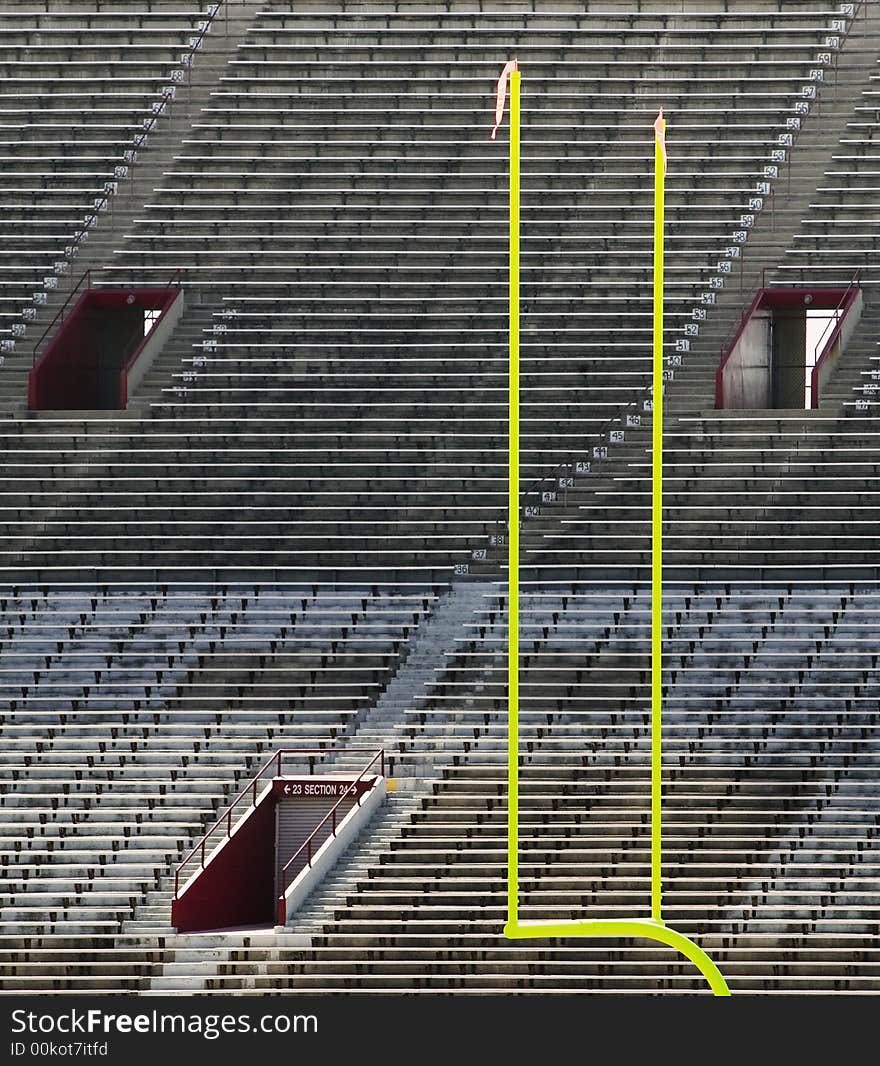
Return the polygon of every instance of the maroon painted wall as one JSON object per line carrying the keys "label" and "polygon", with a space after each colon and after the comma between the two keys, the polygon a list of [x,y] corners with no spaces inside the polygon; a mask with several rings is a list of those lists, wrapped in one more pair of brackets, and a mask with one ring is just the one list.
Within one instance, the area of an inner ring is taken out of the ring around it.
{"label": "maroon painted wall", "polygon": [[[722,354],[720,364],[716,370],[715,391],[715,409],[724,409],[724,373],[726,365],[729,361],[745,328],[755,312],[764,309],[802,308],[819,309],[833,309],[841,306],[841,302],[851,291],[847,289],[835,288],[788,287],[784,288],[762,288],[757,291],[748,308],[742,313],[740,323],[736,333]],[[847,311],[857,295],[854,287],[846,307]],[[804,300],[807,295],[810,299]]]}
{"label": "maroon painted wall", "polygon": [[[168,309],[179,291],[175,288],[156,289],[88,289],[80,297],[30,372],[28,388],[29,409],[36,410],[118,409],[123,406],[120,378],[123,368],[144,338],[135,339],[145,310]],[[102,367],[100,352],[104,355]]]}
{"label": "maroon painted wall", "polygon": [[199,876],[179,898],[173,901],[171,924],[180,932],[191,932],[254,924],[273,924],[276,916],[274,893],[275,799],[270,791],[217,854],[208,862]]}

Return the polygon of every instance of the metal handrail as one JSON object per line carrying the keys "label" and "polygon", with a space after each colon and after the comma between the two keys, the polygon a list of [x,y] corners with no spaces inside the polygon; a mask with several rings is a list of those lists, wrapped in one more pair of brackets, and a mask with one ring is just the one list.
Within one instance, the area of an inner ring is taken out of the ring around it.
{"label": "metal handrail", "polygon": [[231,819],[232,813],[248,792],[252,792],[251,804],[255,806],[257,799],[257,784],[273,763],[277,762],[276,776],[280,776],[282,757],[282,750],[278,750],[260,769],[251,782],[240,791],[229,807],[202,836],[201,840],[194,846],[178,865],[175,871],[175,883],[174,896],[178,898],[180,878],[181,873],[195,854],[200,851],[201,866],[203,870],[205,865],[206,843],[225,820],[227,830],[226,834],[227,840],[231,834],[232,826]]}
{"label": "metal handrail", "polygon": [[753,294],[748,303],[741,309],[739,319],[728,331],[720,347],[720,360],[718,369],[722,368],[729,357],[738,334],[751,313],[755,298],[766,286],[766,267],[762,267],[755,275],[753,284],[749,287],[741,288],[741,292],[749,292]]}
{"label": "metal handrail", "polygon": [[[176,85],[172,84],[164,87],[160,99],[153,102],[152,115],[143,121],[143,129],[133,138],[132,145],[123,155],[123,165],[135,162],[137,153],[154,129],[160,117],[176,96]],[[69,259],[74,253],[74,249],[85,239],[89,229],[94,226],[101,211],[105,210],[116,191],[115,187],[119,178],[127,176],[117,172],[112,181],[105,182],[102,196],[96,198],[92,212],[86,217],[79,233],[75,236],[67,254]],[[194,55],[202,46],[203,41],[213,25],[219,13],[221,3],[210,4],[205,18],[198,26],[197,34],[190,38],[189,47],[181,56],[180,65],[184,69],[180,71],[181,77],[175,80],[172,72],[172,82],[183,79],[184,70],[191,68]],[[221,0],[225,7],[229,0]],[[228,35],[228,14],[226,30]]]}
{"label": "metal handrail", "polygon": [[[716,370],[716,405],[718,404],[723,386],[723,378],[725,367],[732,356],[742,331],[756,310],[766,289],[764,282],[764,270],[759,273],[762,282],[754,291],[754,295],[747,306],[741,312],[739,322],[728,336],[721,348],[721,358]],[[829,329],[834,329],[841,324],[840,312],[846,305],[854,288],[856,288],[860,273],[860,268],[852,277],[834,309],[829,309],[832,315],[814,348],[812,364],[810,368],[811,378],[811,402],[812,400],[812,389],[815,383],[816,368],[820,365],[828,353],[823,347],[830,349],[831,339],[826,343],[825,337]],[[800,285],[786,285],[777,287],[781,290],[796,292],[802,290],[808,291],[811,287]]]}
{"label": "metal handrail", "polygon": [[[127,403],[127,371],[134,361],[147,341],[150,333],[143,333],[143,324],[133,332],[122,347],[123,352],[130,350],[130,353],[125,358],[120,375],[119,390],[119,399],[120,407],[125,407]],[[181,277],[182,271],[180,267],[173,272],[168,284],[159,288],[169,289],[175,287],[175,282],[178,290],[182,288]],[[161,317],[155,321],[155,326],[164,316],[168,308],[164,308]]]}
{"label": "metal handrail", "polygon": [[79,291],[79,290],[85,280],[87,283],[87,288],[90,287],[91,270],[87,269],[79,278],[76,285],[70,293],[62,306],[46,329],[34,345],[32,360],[32,365],[36,363],[39,348],[48,335],[53,329],[60,318],[63,321],[65,311],[70,303]]}
{"label": "metal handrail", "polygon": [[[857,269],[835,308],[814,348],[813,357],[813,362],[810,372],[810,408],[817,408],[820,398],[818,394],[819,384],[818,376],[820,367],[829,355],[842,330],[844,321],[847,316],[853,291],[857,289],[861,271]],[[823,340],[830,329],[831,333],[827,341]]]}
{"label": "metal handrail", "polygon": [[823,331],[814,347],[812,369],[816,368],[827,353],[824,351],[820,352],[825,345],[825,336],[830,329],[834,330],[840,321],[839,316],[850,296],[851,291],[857,286],[861,271],[859,267],[849,282],[837,305],[833,310]]}
{"label": "metal handrail", "polygon": [[[91,269],[87,269],[79,278],[76,285],[70,293],[62,306],[35,344],[33,350],[32,365],[36,364],[40,347],[46,338],[54,329],[59,320],[63,323],[68,306],[77,294],[85,281],[87,289],[91,288]],[[182,288],[181,276],[183,270],[177,267],[165,288],[171,288],[175,286]],[[126,343],[126,347],[138,337],[136,331]]]}
{"label": "metal handrail", "polygon": [[[554,481],[565,472],[571,470],[577,460],[567,460],[561,462],[550,471],[538,477],[521,491],[521,500]],[[599,439],[634,407],[639,409],[641,402],[651,395],[651,386],[647,385],[637,400],[633,400],[621,405],[616,416],[603,422],[598,429]],[[859,16],[865,7],[866,0],[857,0],[846,28],[840,36],[840,46],[835,54],[834,66],[836,70],[837,57],[856,25]],[[803,129],[802,124],[799,129],[791,131],[792,141],[787,153],[787,157],[790,163],[791,152],[796,145]],[[503,516],[496,519],[496,527],[506,527],[507,518]],[[756,275],[762,279],[762,288],[766,267]],[[737,326],[730,335],[731,340],[739,326]],[[724,345],[722,351],[726,350]]]}
{"label": "metal handrail", "polygon": [[[557,478],[565,472],[570,470],[580,460],[575,459],[561,461],[550,471],[540,476],[526,486],[519,494],[522,501],[527,497],[549,483],[555,482]],[[619,414],[600,423],[596,432],[597,437],[601,440],[606,432],[619,422],[621,417],[629,413],[632,408],[638,409],[641,401],[651,394],[651,386],[648,385],[638,399],[627,401],[619,406],[618,410]],[[497,519],[497,524],[506,524],[506,517]]]}
{"label": "metal handrail", "polygon": [[[247,795],[251,794],[251,805],[255,807],[257,800],[257,785],[269,769],[276,764],[275,776],[282,776],[283,757],[288,756],[326,756],[330,749],[312,748],[309,749],[280,749],[267,760],[254,777],[237,795],[224,814],[219,817],[184,857],[175,869],[174,897],[178,898],[181,874],[195,854],[200,853],[200,865],[204,870],[206,859],[206,844],[221,825],[226,824],[226,839],[230,838],[232,831],[232,812]],[[350,748],[345,751],[352,753],[376,752],[375,748]],[[382,750],[382,771],[384,777],[384,750]]]}
{"label": "metal handrail", "polygon": [[[288,887],[287,880],[288,871],[305,850],[307,854],[307,865],[310,869],[312,865],[312,847],[314,839],[327,821],[332,819],[332,836],[336,837],[337,827],[337,811],[350,795],[348,789],[337,801],[281,870],[280,875],[280,893],[278,897],[279,924],[284,924],[286,906],[284,896]],[[353,783],[355,787],[376,763],[380,760],[380,776],[385,776],[384,757],[384,749],[378,749]],[[357,795],[357,806],[361,805],[362,795]],[[358,749],[348,749],[353,751]]]}

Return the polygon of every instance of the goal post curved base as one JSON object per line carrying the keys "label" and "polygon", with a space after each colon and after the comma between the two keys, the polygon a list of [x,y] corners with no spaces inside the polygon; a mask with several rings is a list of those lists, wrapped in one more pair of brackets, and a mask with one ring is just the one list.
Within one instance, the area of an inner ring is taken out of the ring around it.
{"label": "goal post curved base", "polygon": [[660,943],[675,949],[692,963],[706,980],[715,996],[731,996],[729,987],[717,966],[704,950],[687,937],[662,923],[652,919],[605,919],[601,920],[573,920],[551,923],[533,921],[509,922],[504,926],[504,935],[509,939],[531,939],[589,937],[618,938],[626,937],[646,939]]}

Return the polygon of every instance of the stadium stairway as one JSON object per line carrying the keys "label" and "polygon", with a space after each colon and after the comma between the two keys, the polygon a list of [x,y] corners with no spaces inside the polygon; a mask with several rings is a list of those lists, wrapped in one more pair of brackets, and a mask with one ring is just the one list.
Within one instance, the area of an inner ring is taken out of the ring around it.
{"label": "stadium stairway", "polygon": [[[391,653],[395,642],[404,648],[414,611],[424,624],[433,594],[410,590],[274,590],[265,588],[180,596],[179,617],[163,624],[192,630],[194,666],[148,703],[139,687],[82,693],[76,663],[69,655],[60,667],[54,697],[29,696],[3,715],[9,774],[2,794],[3,876],[6,897],[0,941],[14,961],[3,963],[2,988],[37,987],[37,970],[58,981],[58,961],[52,946],[73,947],[77,937],[111,943],[136,905],[172,866],[262,760],[279,747],[326,747],[377,694],[376,673],[391,677],[402,657]],[[105,987],[87,965],[67,971],[66,987],[72,990]],[[99,642],[91,641],[92,662],[99,662],[108,642],[122,659],[110,624]],[[16,977],[16,952],[38,947],[33,967]],[[268,677],[275,671],[271,699],[259,696],[260,659]],[[369,683],[360,681],[356,659],[360,648],[371,666]],[[139,669],[142,633],[128,657],[142,684],[145,672]],[[287,699],[277,698],[279,661],[286,667]],[[114,611],[119,629],[139,603]],[[23,640],[17,632],[13,655],[4,647],[4,662],[14,661]],[[241,682],[241,658],[248,660],[250,676]],[[350,689],[344,702],[337,692],[348,678]],[[212,696],[205,701],[205,676],[211,678]],[[45,740],[34,741],[34,728],[47,730]],[[70,701],[70,712],[55,710],[66,696]],[[221,697],[215,680],[228,678]],[[156,608],[163,597],[155,590]]]}
{"label": "stadium stairway", "polygon": [[[487,584],[457,585],[431,615],[430,622],[413,641],[410,655],[375,704],[359,721],[356,730],[332,747],[324,758],[315,759],[314,772],[358,772],[364,765],[363,749],[384,749],[386,769],[394,784],[379,812],[337,863],[349,871],[353,863],[363,869],[369,855],[378,857],[430,788],[436,769],[436,745],[427,750],[412,748],[406,738],[401,739],[407,711],[427,698],[426,689],[444,670],[449,647],[462,639],[462,633],[486,631],[486,619],[496,617],[497,589]],[[165,930],[168,922],[172,877],[158,890],[152,893],[124,929],[132,935]],[[335,867],[323,880],[318,901],[308,900],[292,921],[298,931],[314,920],[308,916],[321,912],[326,885],[335,883],[340,876]],[[189,944],[201,942],[186,935],[171,935],[164,941],[172,959],[176,960],[178,951],[185,953]],[[155,992],[181,968],[172,964],[170,971],[150,984]],[[462,740],[453,736],[444,743],[444,752],[462,747]],[[348,751],[354,745],[359,753]]]}
{"label": "stadium stairway", "polygon": [[[802,849],[804,864],[819,861],[835,830],[804,832],[804,824],[819,826],[827,806],[844,805],[875,757],[867,722],[876,715],[877,674],[869,649],[858,647],[878,603],[871,590],[750,592],[705,586],[669,603],[671,659],[679,647],[693,661],[673,673],[667,666],[669,747],[666,757],[666,912],[672,925],[694,933],[717,958],[735,991],[859,991],[877,987],[869,952],[852,951],[853,935],[846,919],[791,934],[790,919],[801,908],[816,907],[812,882],[796,882],[784,906],[766,907],[763,926],[744,920],[757,901],[773,899],[772,882],[789,874],[789,856]],[[318,892],[299,929],[184,940],[153,989],[251,993],[437,991],[478,994],[514,990],[684,991],[702,988],[694,974],[660,949],[618,943],[512,944],[502,939],[504,888],[503,722],[474,744],[468,759],[446,767],[433,792],[392,836],[379,860],[369,845],[346,858]],[[571,699],[522,749],[522,916],[560,917],[628,912],[647,892],[644,694],[625,711],[609,686],[594,688],[590,712],[578,716]],[[619,654],[645,638],[636,598],[599,637],[608,668],[619,678]],[[849,816],[850,849],[833,853],[837,878],[852,866],[856,879],[874,831],[870,810],[855,805]],[[821,664],[811,677],[798,679],[811,646]],[[763,632],[756,652],[741,657],[745,636]],[[572,773],[586,757],[592,785]],[[524,706],[539,692],[528,679]],[[550,675],[561,687],[566,681],[554,663]]]}
{"label": "stadium stairway", "polygon": [[[835,141],[877,38],[874,7],[756,0],[745,13],[647,2],[592,11],[434,9],[377,3],[365,8],[259,5],[209,73],[197,120],[155,145],[162,180],[104,247],[88,238],[106,284],[163,279],[183,265],[191,308],[130,414],[5,419],[5,574],[30,577],[0,598],[7,787],[0,804],[2,874],[11,902],[0,933],[2,991],[430,992],[706,990],[688,966],[654,946],[504,942],[506,630],[501,592],[480,582],[438,604],[450,573],[497,577],[504,560],[504,150],[485,141],[492,84],[510,43],[528,71],[524,300],[524,473],[538,494],[524,520],[522,792],[522,911],[545,917],[647,910],[647,601],[639,579],[647,562],[648,298],[648,130],[662,90],[670,118],[669,273],[670,549],[690,580],[667,589],[667,916],[714,953],[736,991],[875,991],[873,861],[876,815],[868,786],[876,763],[877,615],[873,534],[876,433],[862,372],[871,372],[873,306],[819,413],[715,414],[702,410],[720,328],[737,317],[736,273],[775,256],[823,164],[822,140],[861,161],[822,191],[821,217],[803,226],[775,276],[848,278],[872,247],[851,235],[874,201],[860,199],[874,137],[870,78],[852,134]],[[361,735],[395,744],[395,770],[413,789],[392,794],[383,824],[342,860],[301,915],[306,930],[173,939],[166,921],[172,867],[264,758],[279,745],[354,746]],[[207,588],[177,613],[154,573],[198,570]],[[236,568],[265,576],[285,567],[302,579],[295,587],[226,581]],[[67,574],[86,581],[80,602],[44,585]],[[361,576],[347,590],[311,577],[320,568]],[[32,284],[23,259],[22,285],[2,295],[6,313]],[[387,598],[390,567],[414,583]],[[570,111],[585,116],[572,143]]]}
{"label": "stadium stairway", "polygon": [[[500,991],[508,987],[698,989],[699,981],[662,951],[603,946],[513,946],[499,940],[504,846],[504,635],[495,589],[483,600],[487,614],[473,622],[424,701],[407,712],[413,752],[439,769],[425,794],[397,793],[380,830],[346,856],[303,912],[303,928],[282,934],[231,933],[219,955],[218,942],[170,938],[161,887],[153,883],[119,931],[92,930],[92,959],[40,987],[133,990],[153,979],[153,990],[390,990],[414,982],[417,989]],[[876,654],[867,639],[878,608],[876,593],[863,589],[751,591],[707,586],[670,595],[667,606],[667,917],[716,949],[740,989],[791,989],[803,973],[814,989],[859,988],[871,979],[857,958],[826,972],[811,964],[824,951],[847,952],[845,927],[787,937],[785,909],[773,929],[750,922],[754,885],[784,877],[786,840],[805,840],[798,828],[870,764],[877,688]],[[647,708],[645,602],[640,596],[533,590],[524,597],[522,790],[523,914],[560,916],[637,909],[646,891],[645,825]],[[33,984],[42,964],[45,974],[77,938],[57,925],[52,932],[20,929],[7,950],[29,960],[18,981]],[[853,847],[837,859],[857,877],[864,832],[871,840],[872,817],[868,808],[853,815]],[[206,953],[197,966],[189,965],[204,942]],[[816,908],[806,884],[803,906]]]}
{"label": "stadium stairway", "polygon": [[[10,5],[2,15],[9,46],[4,63],[5,83],[11,94],[2,109],[8,120],[9,139],[0,140],[0,154],[6,163],[3,185],[4,284],[0,298],[0,342],[4,347],[0,389],[0,410],[8,415],[26,407],[26,378],[31,365],[34,343],[53,320],[84,271],[99,269],[112,256],[120,236],[160,178],[186,129],[206,102],[209,91],[259,5],[248,0],[227,0],[219,5],[141,4],[126,0],[113,8],[81,5],[75,10],[37,10],[31,5]],[[26,192],[42,193],[37,206]]]}
{"label": "stadium stairway", "polygon": [[[358,747],[385,750],[387,775],[397,780],[399,787],[414,789],[416,781],[432,771],[431,761],[424,763],[424,752],[416,758],[408,757],[407,750],[407,713],[426,700],[428,688],[436,683],[437,676],[446,672],[448,658],[462,634],[485,626],[485,620],[501,597],[501,587],[488,583],[458,583],[452,586],[448,595],[432,613],[429,624],[421,628],[411,641],[408,657],[375,703],[357,723],[357,731],[353,735]],[[353,772],[358,769],[358,756],[346,754],[345,747],[336,747],[320,764],[325,771],[334,773]]]}
{"label": "stadium stairway", "polygon": [[[697,312],[733,263],[747,207],[778,179],[763,172],[810,85],[834,101],[833,69],[844,84],[863,59],[851,17],[807,3],[763,4],[744,13],[685,5],[682,11],[559,12],[552,4],[524,15],[506,6],[479,16],[411,4],[399,11],[378,2],[365,10],[264,7],[242,22],[228,61],[168,171],[103,263],[102,284],[166,280],[179,267],[199,309],[187,318],[173,349],[196,343],[175,372],[164,357],[147,383],[141,413],[107,440],[106,462],[71,480],[61,460],[45,471],[42,435],[80,436],[83,419],[10,425],[10,450],[27,451],[27,471],[13,463],[23,491],[57,492],[55,513],[42,531],[13,519],[8,530],[7,575],[39,570],[50,559],[71,572],[104,564],[151,573],[209,565],[255,575],[273,564],[291,574],[397,570],[430,580],[457,570],[498,577],[501,558],[497,520],[503,509],[505,197],[505,152],[486,138],[487,97],[501,60],[499,40],[517,51],[527,76],[523,268],[523,472],[531,480],[575,454],[601,471],[610,454],[640,449],[645,437],[650,240],[650,125],[657,105],[665,102],[678,169],[668,182],[668,339],[670,374],[683,372]],[[271,524],[306,502],[309,519],[332,505],[334,523]],[[191,478],[140,461],[151,444],[171,454]],[[258,453],[273,437],[287,444],[287,487],[271,479],[282,453]],[[180,515],[175,525],[144,526],[139,519],[150,506],[170,507]],[[618,558],[624,581],[642,564],[643,543],[634,540]],[[222,491],[230,506],[210,537],[212,496]],[[347,516],[353,508],[369,516],[372,535]],[[329,474],[319,485],[309,475],[316,462]],[[434,92],[412,94],[430,72]],[[114,497],[113,517],[94,504]],[[316,433],[339,431],[314,449]],[[728,106],[736,90],[744,108]]]}

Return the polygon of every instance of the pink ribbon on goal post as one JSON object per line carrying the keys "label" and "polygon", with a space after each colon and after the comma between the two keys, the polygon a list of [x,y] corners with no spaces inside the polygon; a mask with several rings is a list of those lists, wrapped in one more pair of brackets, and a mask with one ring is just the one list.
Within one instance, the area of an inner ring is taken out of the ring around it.
{"label": "pink ribbon on goal post", "polygon": [[667,154],[665,138],[663,108],[661,107],[653,125],[656,139],[662,153],[664,174],[665,176],[667,169]]}
{"label": "pink ribbon on goal post", "polygon": [[503,119],[508,77],[512,72],[518,70],[518,60],[515,58],[506,63],[497,82],[496,97],[495,120],[495,125],[490,134],[490,139],[495,140],[498,128],[499,128]]}

